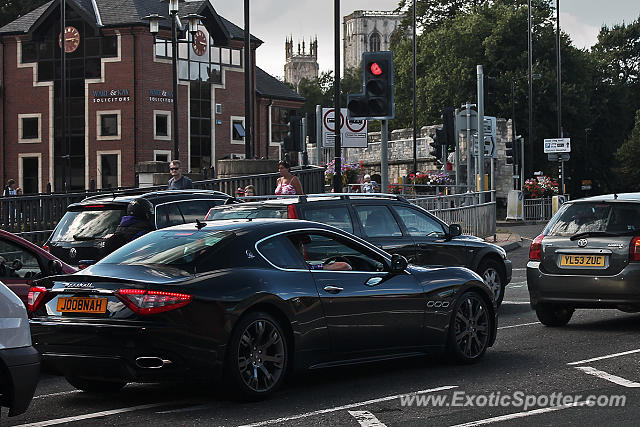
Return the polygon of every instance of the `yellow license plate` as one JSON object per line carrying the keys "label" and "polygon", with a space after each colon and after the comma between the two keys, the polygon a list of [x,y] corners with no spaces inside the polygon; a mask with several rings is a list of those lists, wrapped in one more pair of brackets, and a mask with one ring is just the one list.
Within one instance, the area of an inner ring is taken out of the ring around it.
{"label": "yellow license plate", "polygon": [[72,297],[68,298],[59,298],[57,302],[57,312],[84,313],[105,313],[107,308],[107,298],[77,297]]}
{"label": "yellow license plate", "polygon": [[605,256],[601,255],[566,255],[561,255],[561,261],[559,265],[569,267],[605,267]]}

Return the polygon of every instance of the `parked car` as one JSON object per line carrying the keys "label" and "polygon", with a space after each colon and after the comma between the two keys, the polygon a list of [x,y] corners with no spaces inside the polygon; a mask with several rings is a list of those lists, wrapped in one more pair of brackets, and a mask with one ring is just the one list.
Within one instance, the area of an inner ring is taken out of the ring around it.
{"label": "parked car", "polygon": [[75,268],[66,264],[53,255],[34,244],[14,234],[0,230],[0,281],[4,282],[23,302],[26,307],[30,285],[33,280],[51,275],[64,273],[69,274],[75,272]]}
{"label": "parked car", "polygon": [[80,202],[69,205],[66,212],[45,244],[45,248],[53,254],[71,265],[79,265],[82,260],[85,265],[98,261],[104,254],[105,241],[113,234],[126,212],[127,205],[136,198],[143,198],[150,202],[154,210],[151,214],[151,227],[156,229],[201,220],[211,207],[224,203],[232,197],[222,192],[203,190],[168,190],[162,191],[129,193],[125,192],[89,197]]}
{"label": "parked car", "polygon": [[40,362],[38,353],[32,345],[29,324],[25,306],[13,291],[0,282],[0,407],[9,407],[9,416],[18,415],[26,411],[32,399],[39,378]]}
{"label": "parked car", "polygon": [[[233,390],[247,397],[264,397],[279,387],[287,372],[420,354],[429,351],[446,349],[458,362],[476,362],[496,338],[496,308],[491,290],[476,273],[461,267],[427,268],[408,266],[405,258],[396,254],[392,256],[368,242],[330,226],[305,221],[237,220],[181,225],[149,233],[133,241],[78,274],[40,280],[32,290],[40,295],[33,308],[31,325],[36,348],[78,389],[93,391],[117,390],[129,382],[155,382],[224,376]],[[350,271],[331,271],[339,265]]]}
{"label": "parked car", "polygon": [[403,196],[372,194],[333,195],[326,194],[235,204],[212,208],[206,216],[206,220],[214,220],[240,218],[297,218],[329,224],[360,237],[389,252],[401,254],[413,264],[424,266],[463,266],[476,271],[493,290],[498,307],[502,302],[506,285],[511,281],[512,265],[503,248],[473,236],[461,235],[461,227],[456,224],[448,225],[427,211],[409,202]]}
{"label": "parked car", "polygon": [[569,322],[576,308],[604,308],[617,309],[627,312],[640,312],[640,193],[626,194],[615,194],[591,197],[565,203],[548,223],[541,234],[534,239],[530,247],[527,277],[530,300],[540,322],[548,326],[563,326]]}

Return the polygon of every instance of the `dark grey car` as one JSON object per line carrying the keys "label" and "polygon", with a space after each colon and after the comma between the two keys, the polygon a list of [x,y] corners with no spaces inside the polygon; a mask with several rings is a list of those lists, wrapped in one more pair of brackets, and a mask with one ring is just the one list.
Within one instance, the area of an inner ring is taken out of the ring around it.
{"label": "dark grey car", "polygon": [[591,197],[564,204],[538,237],[532,242],[527,267],[527,280],[531,304],[541,322],[548,326],[562,326],[568,323],[576,308],[610,308],[630,312],[640,312],[640,193],[630,193]]}

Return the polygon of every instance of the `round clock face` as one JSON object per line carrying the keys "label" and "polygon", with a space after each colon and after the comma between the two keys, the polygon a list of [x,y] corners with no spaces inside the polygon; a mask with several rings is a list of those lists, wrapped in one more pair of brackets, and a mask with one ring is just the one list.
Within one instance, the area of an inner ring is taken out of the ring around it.
{"label": "round clock face", "polygon": [[204,32],[199,29],[195,34],[193,38],[193,50],[198,56],[202,56],[206,52],[207,46],[207,38]]}
{"label": "round clock face", "polygon": [[[80,36],[79,31],[75,27],[71,26],[67,26],[65,29],[65,52],[70,53],[74,52],[78,47],[80,43]],[[63,45],[62,44],[62,35],[59,36],[59,46]]]}

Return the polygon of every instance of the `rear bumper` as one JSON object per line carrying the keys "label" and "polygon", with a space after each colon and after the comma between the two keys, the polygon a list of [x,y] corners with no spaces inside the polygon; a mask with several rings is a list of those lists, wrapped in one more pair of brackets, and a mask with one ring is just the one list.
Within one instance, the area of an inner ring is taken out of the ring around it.
{"label": "rear bumper", "polygon": [[[184,330],[170,327],[119,325],[101,325],[59,322],[36,319],[31,321],[34,345],[41,353],[43,361],[66,376],[74,376],[91,379],[132,382],[159,382],[196,380],[202,378],[204,372],[206,377],[214,377],[220,375],[224,357],[224,347],[214,340],[195,336]],[[146,367],[141,365],[139,358],[152,358],[157,361],[163,361],[160,366]]]}
{"label": "rear bumper", "polygon": [[4,364],[6,368],[7,396],[1,405],[9,407],[9,416],[14,416],[24,413],[27,409],[32,399],[38,382],[40,370],[40,357],[35,348],[30,346],[12,349],[4,349],[0,350],[0,364]]}
{"label": "rear bumper", "polygon": [[547,274],[539,270],[539,261],[529,261],[527,265],[527,284],[529,290],[531,305],[534,309],[538,303],[552,303],[565,304],[577,308],[618,308],[628,306],[640,306],[640,266],[630,265],[618,274],[611,276],[600,276]]}

